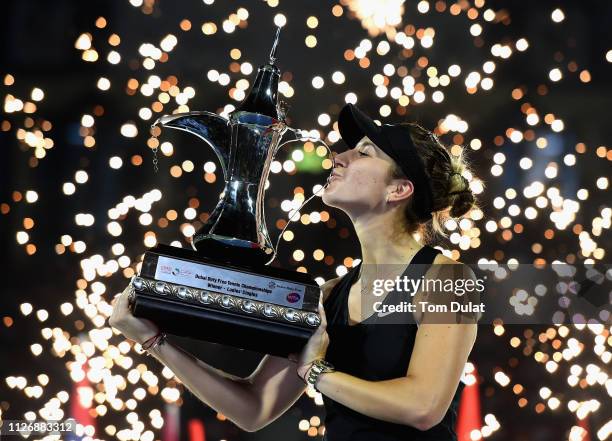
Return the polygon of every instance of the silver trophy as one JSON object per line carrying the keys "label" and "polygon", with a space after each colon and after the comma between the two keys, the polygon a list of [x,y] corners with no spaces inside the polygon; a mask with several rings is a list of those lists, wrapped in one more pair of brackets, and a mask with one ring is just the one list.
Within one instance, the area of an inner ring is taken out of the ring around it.
{"label": "silver trophy", "polygon": [[141,273],[133,280],[132,308],[135,315],[151,319],[167,332],[210,341],[214,341],[260,352],[283,355],[298,351],[320,323],[317,308],[321,291],[315,281],[307,274],[275,268],[268,265],[277,253],[268,233],[264,213],[264,192],[271,164],[287,129],[284,110],[279,107],[278,96],[279,68],[275,65],[280,29],[278,27],[268,62],[259,68],[257,76],[249,94],[237,109],[227,119],[207,110],[161,116],[154,125],[185,131],[199,137],[215,151],[223,171],[225,187],[218,203],[206,222],[193,237],[193,251],[161,245],[145,252]]}

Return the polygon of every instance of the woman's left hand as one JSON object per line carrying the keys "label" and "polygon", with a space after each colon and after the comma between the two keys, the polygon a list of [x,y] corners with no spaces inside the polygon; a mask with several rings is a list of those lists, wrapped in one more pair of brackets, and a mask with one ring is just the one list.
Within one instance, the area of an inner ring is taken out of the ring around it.
{"label": "woman's left hand", "polygon": [[313,362],[318,359],[326,358],[325,357],[329,343],[329,337],[326,329],[327,325],[326,317],[324,309],[321,303],[319,303],[319,314],[321,319],[321,323],[317,329],[309,339],[307,343],[304,347],[299,357],[298,361],[297,372],[300,377],[304,379]]}

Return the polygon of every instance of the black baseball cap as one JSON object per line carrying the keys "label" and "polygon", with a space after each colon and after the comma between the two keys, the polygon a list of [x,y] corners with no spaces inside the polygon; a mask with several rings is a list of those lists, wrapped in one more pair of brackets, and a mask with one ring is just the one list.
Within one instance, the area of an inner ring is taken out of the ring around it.
{"label": "black baseball cap", "polygon": [[338,118],[338,126],[341,137],[350,148],[354,148],[362,138],[366,136],[397,163],[408,179],[412,181],[415,189],[413,209],[421,221],[430,220],[433,209],[433,196],[430,181],[426,174],[424,165],[416,150],[410,135],[410,128],[404,124],[386,124],[378,125],[367,115],[353,104],[347,104],[342,109]]}

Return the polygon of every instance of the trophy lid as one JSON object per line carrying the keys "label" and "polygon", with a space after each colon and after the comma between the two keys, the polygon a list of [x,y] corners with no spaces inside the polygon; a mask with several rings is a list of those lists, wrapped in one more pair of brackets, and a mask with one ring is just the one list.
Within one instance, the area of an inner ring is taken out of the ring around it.
{"label": "trophy lid", "polygon": [[277,30],[270,54],[268,63],[259,67],[257,75],[250,92],[237,109],[236,111],[251,112],[265,115],[280,120],[278,106],[278,84],[280,77],[280,71],[275,64],[276,58],[276,54],[281,28],[277,26]]}

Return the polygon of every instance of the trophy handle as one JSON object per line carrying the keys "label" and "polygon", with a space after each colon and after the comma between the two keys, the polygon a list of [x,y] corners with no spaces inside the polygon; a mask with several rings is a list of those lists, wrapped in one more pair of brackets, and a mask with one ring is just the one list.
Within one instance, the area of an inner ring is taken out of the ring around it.
{"label": "trophy handle", "polygon": [[181,130],[193,134],[206,142],[213,150],[217,156],[221,165],[225,180],[229,179],[227,169],[230,155],[229,148],[229,140],[231,136],[231,131],[228,119],[214,113],[205,111],[193,111],[191,112],[165,115],[156,120],[153,126],[161,125],[163,127],[171,128]]}
{"label": "trophy handle", "polygon": [[271,258],[265,265],[270,265],[272,261],[276,258],[277,250],[281,239],[286,229],[293,220],[292,217],[304,207],[309,202],[316,196],[320,195],[322,192],[329,184],[332,173],[335,166],[335,159],[332,151],[328,144],[320,137],[314,137],[310,136],[309,132],[285,126],[287,131],[294,133],[295,138],[280,143],[273,152],[273,156],[275,156],[279,150],[289,143],[306,140],[309,140],[320,143],[328,150],[328,158],[331,158],[332,164],[331,170],[326,180],[326,183],[318,191],[314,193],[299,206],[296,210],[292,210],[293,214],[290,214],[286,224],[278,236],[274,246],[273,244],[273,252]]}

